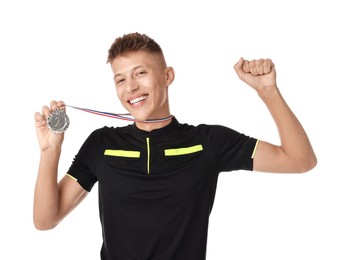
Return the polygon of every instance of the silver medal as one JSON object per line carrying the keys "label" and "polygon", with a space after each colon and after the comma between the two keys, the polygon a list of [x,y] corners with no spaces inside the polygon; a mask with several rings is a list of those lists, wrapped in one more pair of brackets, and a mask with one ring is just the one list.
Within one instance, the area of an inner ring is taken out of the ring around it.
{"label": "silver medal", "polygon": [[66,131],[69,126],[70,121],[68,116],[66,115],[65,111],[60,109],[56,109],[48,116],[47,121],[48,128],[53,132],[56,133],[62,133]]}

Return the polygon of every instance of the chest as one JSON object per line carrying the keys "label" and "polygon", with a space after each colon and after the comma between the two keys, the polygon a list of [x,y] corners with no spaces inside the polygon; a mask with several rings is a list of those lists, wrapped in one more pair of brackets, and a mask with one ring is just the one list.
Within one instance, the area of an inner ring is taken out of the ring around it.
{"label": "chest", "polygon": [[161,196],[166,194],[189,193],[197,192],[207,185],[210,174],[208,171],[208,158],[204,142],[200,139],[193,136],[180,136],[180,138],[161,138],[149,136],[141,137],[128,137],[105,141],[103,152],[99,159],[97,166],[96,175],[102,188],[109,193],[135,193],[144,194],[145,196],[157,194]]}

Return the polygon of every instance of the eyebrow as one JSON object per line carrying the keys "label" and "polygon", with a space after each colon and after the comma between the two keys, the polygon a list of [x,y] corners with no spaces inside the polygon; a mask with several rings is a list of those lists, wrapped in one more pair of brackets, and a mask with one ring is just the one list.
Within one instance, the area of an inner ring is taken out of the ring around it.
{"label": "eyebrow", "polygon": [[[134,71],[140,68],[145,67],[147,66],[144,65],[139,65],[131,69],[131,71]],[[120,76],[123,76],[121,75],[123,74],[119,73],[115,75],[114,78],[115,79]]]}

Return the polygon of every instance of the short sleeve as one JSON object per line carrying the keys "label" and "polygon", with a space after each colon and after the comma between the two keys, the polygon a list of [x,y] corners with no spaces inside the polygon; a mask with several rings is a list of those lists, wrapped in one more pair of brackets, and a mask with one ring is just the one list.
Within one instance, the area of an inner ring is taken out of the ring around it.
{"label": "short sleeve", "polygon": [[72,163],[67,173],[71,177],[77,181],[86,191],[91,191],[92,188],[97,181],[95,174],[95,166],[97,161],[99,148],[99,139],[100,135],[98,130],[96,130],[88,137],[81,147],[77,154],[74,158]]}
{"label": "short sleeve", "polygon": [[207,127],[206,131],[206,135],[208,140],[208,149],[210,149],[216,165],[218,172],[226,171],[241,170],[253,170],[253,157],[256,146],[258,142],[257,139],[238,132],[230,128],[223,126],[218,126],[216,125]]}

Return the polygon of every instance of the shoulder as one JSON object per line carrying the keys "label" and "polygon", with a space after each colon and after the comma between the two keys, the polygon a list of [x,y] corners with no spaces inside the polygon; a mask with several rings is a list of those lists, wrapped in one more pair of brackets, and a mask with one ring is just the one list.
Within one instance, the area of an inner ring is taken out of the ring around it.
{"label": "shoulder", "polygon": [[120,127],[110,127],[106,126],[93,130],[89,136],[90,137],[95,137],[109,135],[117,135],[126,133],[130,131],[130,125],[126,126]]}
{"label": "shoulder", "polygon": [[180,126],[181,130],[190,131],[195,131],[196,133],[200,133],[201,135],[206,136],[223,135],[221,136],[228,135],[239,134],[239,132],[233,129],[226,126],[221,125],[217,124],[203,124],[193,125],[185,123],[186,124],[180,124]]}
{"label": "shoulder", "polygon": [[126,132],[127,125],[126,127],[109,127],[105,126],[94,130],[89,134],[84,142],[85,147],[86,146],[90,145],[88,146],[98,145],[106,141],[103,140],[110,140],[115,139],[119,136],[123,135],[123,133]]}
{"label": "shoulder", "polygon": [[231,142],[237,139],[243,134],[226,126],[221,125],[217,124],[200,124],[194,125],[186,123],[180,123],[179,128],[178,134],[182,137],[183,136],[194,136],[196,137],[206,144],[209,143],[216,146]]}

